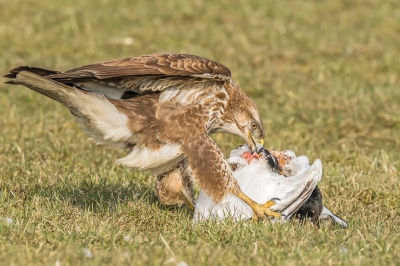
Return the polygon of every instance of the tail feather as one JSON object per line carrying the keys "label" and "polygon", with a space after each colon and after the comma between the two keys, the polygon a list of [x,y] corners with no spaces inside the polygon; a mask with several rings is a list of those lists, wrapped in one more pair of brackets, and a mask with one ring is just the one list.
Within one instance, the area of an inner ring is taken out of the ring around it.
{"label": "tail feather", "polygon": [[23,70],[15,74],[15,78],[8,82],[9,84],[22,85],[27,87],[52,99],[53,99],[67,107],[76,117],[77,122],[81,125],[85,132],[90,135],[92,140],[98,144],[103,144],[114,148],[121,149],[126,147],[127,143],[131,141],[132,133],[127,125],[128,116],[121,112],[102,94],[83,91],[72,86],[68,86],[53,80],[28,71]]}
{"label": "tail feather", "polygon": [[322,219],[331,219],[333,224],[334,223],[335,223],[342,227],[347,228],[348,226],[348,224],[340,217],[334,214],[325,207],[324,206],[321,214],[320,217]]}
{"label": "tail feather", "polygon": [[66,97],[63,97],[63,94],[76,90],[75,88],[68,86],[50,79],[48,79],[37,74],[27,71],[23,70],[18,72],[16,71],[9,75],[15,74],[15,78],[5,83],[16,85],[22,85],[57,101],[69,108],[72,107],[71,104]]}

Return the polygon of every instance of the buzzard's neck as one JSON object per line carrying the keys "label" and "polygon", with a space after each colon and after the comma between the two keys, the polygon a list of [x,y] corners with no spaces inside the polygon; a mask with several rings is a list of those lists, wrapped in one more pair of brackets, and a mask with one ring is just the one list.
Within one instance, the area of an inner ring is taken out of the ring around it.
{"label": "buzzard's neck", "polygon": [[236,83],[232,79],[231,82],[224,85],[225,90],[227,97],[226,103],[221,116],[217,123],[215,123],[213,129],[212,127],[211,133],[224,133],[231,134],[239,136],[243,136],[243,131],[239,129],[242,127],[237,123],[237,119],[235,118],[236,114],[243,112],[243,109],[247,107],[247,102],[248,98]]}
{"label": "buzzard's neck", "polygon": [[210,126],[208,129],[208,134],[217,133],[221,133],[236,134],[237,129],[237,125],[235,121],[235,109],[240,108],[237,104],[236,97],[238,93],[239,87],[233,82],[224,86],[224,92],[226,96],[226,100],[224,101],[224,105],[218,111],[215,116],[211,118],[209,122]]}

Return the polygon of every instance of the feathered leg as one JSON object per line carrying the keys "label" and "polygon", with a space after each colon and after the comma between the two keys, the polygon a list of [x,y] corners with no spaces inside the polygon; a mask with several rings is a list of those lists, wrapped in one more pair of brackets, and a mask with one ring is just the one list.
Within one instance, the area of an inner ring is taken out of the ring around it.
{"label": "feathered leg", "polygon": [[193,185],[187,166],[187,160],[185,159],[177,165],[177,167],[167,172],[157,176],[155,191],[161,203],[165,205],[172,205],[176,204],[181,205],[186,203],[191,210],[194,211],[194,198]]}

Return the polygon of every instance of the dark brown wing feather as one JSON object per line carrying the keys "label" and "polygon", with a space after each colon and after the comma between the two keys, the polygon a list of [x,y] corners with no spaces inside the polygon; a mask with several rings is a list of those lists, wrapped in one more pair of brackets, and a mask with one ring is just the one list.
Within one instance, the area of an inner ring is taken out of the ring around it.
{"label": "dark brown wing feather", "polygon": [[[193,55],[181,54],[155,54],[135,57],[117,59],[100,63],[92,64],[69,70],[63,73],[55,71],[32,67],[23,66],[11,70],[5,77],[15,79],[18,73],[25,70],[61,83],[74,86],[86,91],[101,93],[109,98],[116,99],[127,99],[145,93],[160,91],[172,87],[179,90],[184,88],[201,89],[207,87],[213,83],[223,83],[229,80],[231,75],[230,70],[223,65],[213,61]],[[14,84],[15,80],[11,80],[5,83]]]}
{"label": "dark brown wing feather", "polygon": [[24,66],[20,66],[9,71],[9,74],[4,75],[4,77],[9,78],[16,78],[16,75],[22,71],[28,71],[36,74],[42,76],[47,76],[56,74],[60,74],[62,72],[56,71],[54,71],[36,67]]}
{"label": "dark brown wing feather", "polygon": [[228,80],[231,75],[230,70],[223,65],[213,61],[193,55],[181,54],[155,54],[118,59],[85,66],[69,70],[63,73],[47,76],[50,78],[58,81],[62,83],[68,83],[81,82],[91,80],[118,79],[122,77],[153,76],[177,76],[186,77],[190,76],[220,80]]}

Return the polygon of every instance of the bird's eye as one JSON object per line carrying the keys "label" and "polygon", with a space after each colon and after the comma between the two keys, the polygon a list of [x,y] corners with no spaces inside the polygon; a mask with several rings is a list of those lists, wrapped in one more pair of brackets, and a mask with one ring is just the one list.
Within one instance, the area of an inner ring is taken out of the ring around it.
{"label": "bird's eye", "polygon": [[253,130],[257,129],[257,124],[254,122],[252,122],[251,125],[251,127]]}

